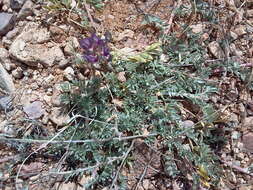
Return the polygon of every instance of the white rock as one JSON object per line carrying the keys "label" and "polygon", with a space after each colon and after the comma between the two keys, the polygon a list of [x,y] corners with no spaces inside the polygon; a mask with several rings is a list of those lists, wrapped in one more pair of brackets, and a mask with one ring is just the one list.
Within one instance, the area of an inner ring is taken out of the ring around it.
{"label": "white rock", "polygon": [[72,81],[73,80],[75,75],[74,71],[72,67],[67,67],[64,71],[64,76],[67,80]]}

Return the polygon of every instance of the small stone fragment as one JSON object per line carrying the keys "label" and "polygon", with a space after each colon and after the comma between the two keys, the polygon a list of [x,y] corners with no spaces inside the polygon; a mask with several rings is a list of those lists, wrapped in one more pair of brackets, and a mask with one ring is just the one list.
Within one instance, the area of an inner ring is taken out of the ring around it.
{"label": "small stone fragment", "polygon": [[70,118],[67,114],[62,113],[62,108],[53,108],[49,118],[52,122],[58,126],[63,126],[67,124]]}
{"label": "small stone fragment", "polygon": [[219,59],[224,57],[224,53],[220,46],[218,42],[215,41],[211,42],[208,46],[208,48],[211,53],[214,57]]}
{"label": "small stone fragment", "polygon": [[7,39],[12,39],[16,36],[17,36],[20,31],[20,28],[19,27],[15,27],[14,29],[8,32],[5,36]]}
{"label": "small stone fragment", "polygon": [[246,34],[247,34],[246,28],[247,27],[243,25],[239,25],[239,26],[236,27],[238,28],[235,28],[234,32],[239,36]]}
{"label": "small stone fragment", "polygon": [[112,103],[118,107],[118,108],[122,108],[123,106],[123,101],[118,99],[114,99],[113,98]]}
{"label": "small stone fragment", "polygon": [[253,133],[249,133],[244,135],[243,136],[243,142],[244,146],[249,152],[253,153]]}
{"label": "small stone fragment", "polygon": [[20,79],[24,76],[23,71],[21,67],[17,67],[16,69],[12,71],[12,76],[16,79]]}
{"label": "small stone fragment", "polygon": [[72,67],[67,67],[64,71],[64,76],[67,80],[72,81],[74,79],[75,73]]}
{"label": "small stone fragment", "polygon": [[62,59],[59,63],[58,65],[60,69],[64,69],[70,65],[70,63],[69,59]]}
{"label": "small stone fragment", "polygon": [[0,13],[0,35],[4,35],[14,27],[16,18],[14,14],[6,13],[2,12],[4,13]]}
{"label": "small stone fragment", "polygon": [[23,110],[27,115],[29,118],[30,119],[37,119],[41,117],[44,113],[45,112],[43,108],[42,110],[42,103],[40,101],[36,101],[28,105],[24,106]]}

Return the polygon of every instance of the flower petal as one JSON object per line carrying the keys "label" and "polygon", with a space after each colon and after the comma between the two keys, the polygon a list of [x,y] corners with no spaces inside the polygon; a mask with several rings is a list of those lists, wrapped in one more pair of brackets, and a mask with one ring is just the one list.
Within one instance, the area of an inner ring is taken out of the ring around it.
{"label": "flower petal", "polygon": [[96,55],[85,55],[83,56],[86,61],[90,63],[96,63],[98,60],[98,56]]}
{"label": "flower petal", "polygon": [[82,48],[86,50],[90,49],[92,46],[92,39],[90,38],[85,38],[81,40],[80,39],[79,43],[81,47]]}
{"label": "flower petal", "polygon": [[101,39],[94,33],[95,34],[92,34],[91,38],[93,43],[96,43],[98,46],[98,44]]}
{"label": "flower petal", "polygon": [[106,57],[110,55],[110,51],[108,47],[106,46],[104,46],[102,50],[102,52],[103,56],[107,56]]}

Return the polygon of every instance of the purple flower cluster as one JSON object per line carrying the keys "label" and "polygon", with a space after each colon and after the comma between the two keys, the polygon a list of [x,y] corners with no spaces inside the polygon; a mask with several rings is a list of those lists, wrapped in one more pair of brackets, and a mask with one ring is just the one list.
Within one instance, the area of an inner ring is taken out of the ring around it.
{"label": "purple flower cluster", "polygon": [[95,34],[92,34],[91,37],[88,37],[83,39],[79,41],[79,43],[81,47],[84,51],[83,52],[83,57],[87,62],[91,63],[106,62],[110,61],[111,55],[110,56],[110,51],[107,45],[106,41],[105,41],[100,38]]}

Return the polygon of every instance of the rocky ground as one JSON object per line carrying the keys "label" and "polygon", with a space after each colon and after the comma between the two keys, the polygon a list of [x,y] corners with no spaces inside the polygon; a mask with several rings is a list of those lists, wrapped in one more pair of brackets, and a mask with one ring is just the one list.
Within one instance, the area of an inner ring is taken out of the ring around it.
{"label": "rocky ground", "polygon": [[[45,159],[27,164],[19,171],[22,178],[15,179],[14,173],[19,169],[15,162],[19,156],[16,152],[20,147],[12,142],[6,142],[5,138],[15,138],[28,136],[36,130],[45,135],[53,135],[68,122],[70,116],[62,114],[62,103],[59,98],[62,91],[61,84],[77,79],[85,79],[85,73],[80,73],[74,60],[76,52],[80,52],[79,47],[79,39],[88,33],[77,24],[79,17],[73,13],[62,12],[61,15],[50,15],[47,10],[43,8],[44,3],[30,0],[0,0],[0,90],[0,189],[48,189],[60,187],[60,189],[73,189],[75,185],[71,183],[63,185],[56,181],[60,179],[38,179],[37,173],[43,171],[50,171],[54,164],[49,162]],[[220,93],[212,97],[212,101],[219,108],[226,105],[225,113],[227,122],[235,127],[229,133],[229,139],[220,156],[224,166],[225,179],[220,183],[220,189],[229,189],[248,190],[253,189],[253,104],[252,93],[236,78],[228,76],[220,76],[217,70],[218,75],[211,80],[220,80]],[[209,39],[207,60],[211,63],[216,60],[225,58],[236,60],[243,66],[252,69],[253,59],[253,48],[252,43],[253,35],[253,1],[213,0],[211,4],[219,8],[220,23],[211,25],[204,22],[199,22],[195,19],[190,26],[194,32],[201,32],[203,41]],[[156,28],[150,28],[146,34],[139,25],[141,18],[136,6],[142,10],[154,13],[162,19],[169,21],[175,3],[171,1],[161,1],[157,8],[152,9],[154,1],[139,1],[134,2],[125,0],[119,1],[110,0],[101,12],[97,12],[89,8],[91,14],[95,15],[92,25],[101,35],[108,31],[112,34],[113,42],[109,45],[113,48],[130,48],[138,52],[156,39]],[[226,35],[233,39],[222,47],[217,42]],[[152,189],[152,181],[145,180],[141,189]],[[132,176],[139,173],[141,166],[140,162],[134,168]],[[177,184],[173,184],[173,190],[180,189]],[[140,160],[144,161],[143,154],[139,153]],[[245,81],[251,83],[252,75]],[[82,177],[81,182],[85,181],[86,177]],[[169,30],[178,30],[173,27]]]}

